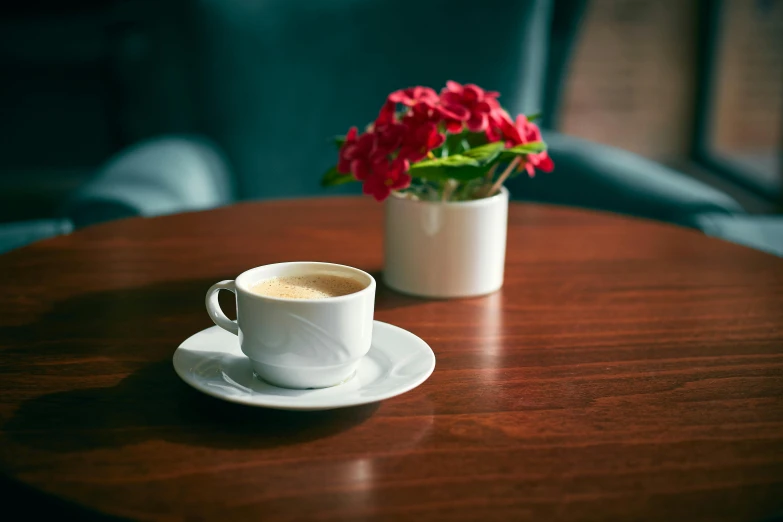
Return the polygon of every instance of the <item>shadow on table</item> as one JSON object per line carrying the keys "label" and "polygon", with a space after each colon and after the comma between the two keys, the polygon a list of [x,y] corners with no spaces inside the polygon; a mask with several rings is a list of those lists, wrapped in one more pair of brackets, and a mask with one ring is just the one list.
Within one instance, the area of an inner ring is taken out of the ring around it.
{"label": "shadow on table", "polygon": [[28,486],[7,478],[0,476],[0,496],[4,499],[3,508],[6,513],[24,513],[24,520],[39,520],[50,517],[57,520],[77,520],[81,522],[117,522],[128,521],[129,519],[99,513],[79,505],[36,490]]}
{"label": "shadow on table", "polygon": [[[207,279],[156,283],[133,288],[86,293],[53,304],[50,310],[30,324],[0,328],[0,379],[4,373],[29,376],[28,387],[18,390],[20,394],[44,394],[21,402],[2,428],[5,436],[20,444],[52,451],[65,452],[104,447],[113,447],[153,440],[166,440],[187,445],[229,448],[263,448],[303,442],[329,436],[346,430],[366,420],[378,407],[374,405],[320,412],[289,412],[255,408],[223,402],[195,391],[180,380],[173,369],[171,358],[177,346],[188,337],[211,324],[203,305],[204,293],[219,277]],[[230,316],[234,306],[229,292],[221,292],[221,301]],[[112,387],[95,387],[95,382],[112,381],[120,375],[128,375]],[[46,393],[66,386],[71,390]]]}
{"label": "shadow on table", "polygon": [[3,427],[5,433],[18,443],[50,451],[65,452],[124,445],[161,439],[181,444],[237,449],[246,448],[258,449],[299,443],[330,436],[348,429],[368,419],[377,408],[377,404],[327,411],[305,412],[283,411],[249,407],[220,401],[191,389],[179,380],[169,359],[145,366],[111,388],[96,388],[55,393],[41,396],[23,403],[12,418]]}

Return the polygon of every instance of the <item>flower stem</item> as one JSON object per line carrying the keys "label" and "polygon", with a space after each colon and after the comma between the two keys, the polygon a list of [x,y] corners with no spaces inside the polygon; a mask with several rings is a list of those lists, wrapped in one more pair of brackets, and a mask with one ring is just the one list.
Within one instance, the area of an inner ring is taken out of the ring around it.
{"label": "flower stem", "polygon": [[486,197],[492,196],[502,186],[505,181],[511,174],[517,166],[522,160],[522,156],[517,156],[507,167],[490,188],[486,193]]}
{"label": "flower stem", "polygon": [[492,180],[499,164],[495,163],[488,171],[485,177],[487,183],[490,183]]}
{"label": "flower stem", "polygon": [[458,183],[454,180],[450,179],[446,181],[443,190],[442,197],[442,201],[445,202],[449,200],[452,194],[457,187]]}

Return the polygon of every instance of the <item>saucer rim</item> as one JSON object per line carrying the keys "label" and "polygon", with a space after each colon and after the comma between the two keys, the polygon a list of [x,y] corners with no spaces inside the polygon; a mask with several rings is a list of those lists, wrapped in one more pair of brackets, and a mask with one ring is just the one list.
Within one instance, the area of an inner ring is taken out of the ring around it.
{"label": "saucer rim", "polygon": [[[375,403],[401,395],[408,392],[424,383],[433,374],[436,364],[435,354],[429,344],[415,334],[401,327],[380,321],[374,320],[373,338],[376,334],[376,328],[388,329],[398,335],[402,334],[411,336],[419,343],[423,353],[425,347],[429,352],[431,362],[427,371],[417,378],[408,382],[404,385],[373,397],[359,398],[349,395],[353,399],[345,401],[343,397],[337,396],[334,401],[318,405],[312,404],[298,404],[262,403],[257,400],[253,400],[240,395],[224,395],[214,389],[201,385],[201,380],[194,378],[191,372],[177,364],[176,359],[183,351],[182,346],[191,339],[213,329],[219,329],[219,326],[213,326],[197,332],[185,339],[175,351],[172,357],[172,364],[177,375],[192,388],[204,394],[224,401],[247,406],[290,411],[319,411],[353,407]],[[251,397],[266,397],[262,393]]]}

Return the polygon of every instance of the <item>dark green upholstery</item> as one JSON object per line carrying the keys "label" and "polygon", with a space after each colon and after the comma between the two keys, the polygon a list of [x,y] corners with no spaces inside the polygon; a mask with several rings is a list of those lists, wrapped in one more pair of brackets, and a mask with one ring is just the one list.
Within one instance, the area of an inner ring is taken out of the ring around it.
{"label": "dark green upholstery", "polygon": [[507,183],[513,198],[605,210],[669,222],[691,227],[699,227],[698,216],[703,213],[731,214],[744,212],[742,207],[730,196],[703,183],[664,166],[624,150],[552,132],[544,132],[544,137],[550,147],[550,152],[557,169],[551,174],[539,173],[533,180],[521,175]]}
{"label": "dark green upholstery", "polygon": [[777,215],[731,215],[707,213],[697,216],[697,226],[708,235],[767,252],[778,256],[783,257],[783,216]]}
{"label": "dark green upholstery", "polygon": [[71,232],[74,228],[119,218],[138,216],[155,216],[191,210],[201,210],[227,204],[234,200],[231,174],[221,151],[211,141],[195,136],[170,136],[144,142],[125,150],[111,159],[98,171],[93,179],[75,192],[64,206],[62,218],[18,223],[0,224],[0,254],[39,240]]}
{"label": "dark green upholstery", "polygon": [[69,219],[48,219],[46,220],[38,220],[15,223],[8,223],[0,224],[0,254],[29,244],[38,241],[59,235],[69,233],[73,230],[73,226]]}
{"label": "dark green upholstery", "polygon": [[141,216],[154,216],[186,211],[212,208],[227,204],[234,200],[233,182],[223,155],[215,145],[204,138],[192,136],[169,136],[147,141],[131,147],[112,158],[96,175],[93,179],[75,193],[65,205],[64,213],[78,227],[124,217]]}

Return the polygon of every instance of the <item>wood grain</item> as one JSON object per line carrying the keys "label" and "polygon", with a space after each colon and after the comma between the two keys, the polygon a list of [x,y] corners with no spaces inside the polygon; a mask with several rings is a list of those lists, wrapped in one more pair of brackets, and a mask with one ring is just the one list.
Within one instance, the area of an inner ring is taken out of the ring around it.
{"label": "wood grain", "polygon": [[584,211],[529,205],[511,205],[506,283],[501,292],[476,300],[430,301],[405,297],[380,287],[375,318],[407,328],[429,342],[437,356],[437,371],[420,388],[380,404],[331,412],[293,413],[254,409],[223,403],[195,392],[177,378],[169,360],[182,339],[211,324],[202,304],[207,287],[253,266],[287,260],[318,260],[349,264],[378,274],[382,266],[381,208],[370,201],[347,198],[246,204],[214,211],[109,223],[0,256],[0,469],[15,485],[97,515],[160,520],[634,520],[762,520],[783,510],[783,260],[671,226]]}

